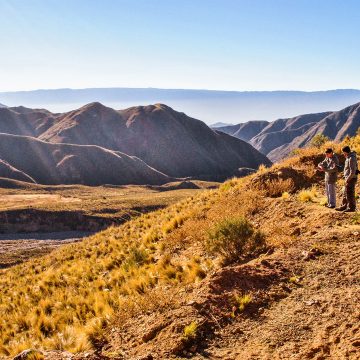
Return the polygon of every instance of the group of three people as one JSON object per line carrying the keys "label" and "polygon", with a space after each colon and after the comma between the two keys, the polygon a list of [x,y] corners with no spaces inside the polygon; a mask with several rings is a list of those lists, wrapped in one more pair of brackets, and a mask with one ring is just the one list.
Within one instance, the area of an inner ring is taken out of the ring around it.
{"label": "group of three people", "polygon": [[330,208],[335,208],[335,210],[347,212],[352,212],[356,211],[355,187],[357,182],[358,168],[356,152],[351,150],[349,146],[342,147],[342,152],[345,158],[345,162],[343,170],[345,183],[341,207],[336,208],[336,184],[338,171],[342,168],[339,164],[339,161],[337,156],[331,148],[326,149],[325,154],[325,159],[318,164],[318,170],[325,172],[325,185],[327,197],[327,206]]}

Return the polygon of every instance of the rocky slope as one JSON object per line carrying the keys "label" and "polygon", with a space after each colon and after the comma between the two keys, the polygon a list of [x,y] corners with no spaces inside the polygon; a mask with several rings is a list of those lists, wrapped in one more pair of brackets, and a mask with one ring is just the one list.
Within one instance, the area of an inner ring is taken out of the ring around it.
{"label": "rocky slope", "polygon": [[30,137],[5,134],[0,134],[0,157],[1,161],[0,176],[25,181],[29,181],[44,184],[83,184],[90,185],[113,184],[163,184],[171,180],[168,176],[152,168],[138,158],[92,145],[84,146],[65,144],[52,144]]}
{"label": "rocky slope", "polygon": [[[30,109],[23,107],[17,107],[0,109],[0,133],[34,137],[45,142],[55,144],[95,145],[104,149],[109,149],[108,154],[114,154],[118,152],[140,158],[149,166],[171,177],[194,177],[202,179],[222,180],[236,174],[239,168],[256,168],[262,164],[269,165],[270,161],[250,145],[243,141],[211,129],[201,121],[189,117],[182,113],[177,112],[165,105],[160,104],[141,107],[136,107],[118,111],[104,106],[99,103],[91,103],[79,109],[70,112],[59,114],[54,114],[42,109]],[[3,148],[3,159],[16,168],[16,164],[10,162],[12,150],[9,146],[6,153]],[[86,166],[87,160],[79,158],[80,152],[77,156],[83,172]],[[33,152],[34,162],[41,163],[41,159]],[[128,176],[127,181],[138,183],[139,180]],[[150,177],[149,183],[153,184],[155,180]],[[19,156],[18,151],[13,152]],[[75,161],[73,156],[71,162]]]}
{"label": "rocky slope", "polygon": [[135,107],[120,111],[116,111],[97,103],[93,103],[75,111],[61,115],[56,119],[56,124],[40,135],[40,139],[55,143],[93,144],[139,157],[151,166],[169,175],[178,177],[193,176],[207,178],[225,178],[232,175],[237,168],[244,167],[256,168],[261,164],[269,165],[268,159],[260,154],[245,142],[236,140],[226,135],[212,130],[202,122],[175,111],[166,105],[160,104]]}

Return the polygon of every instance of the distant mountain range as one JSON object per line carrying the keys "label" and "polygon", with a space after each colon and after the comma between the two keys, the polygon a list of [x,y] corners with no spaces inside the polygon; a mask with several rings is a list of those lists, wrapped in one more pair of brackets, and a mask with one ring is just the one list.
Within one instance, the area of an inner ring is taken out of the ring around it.
{"label": "distant mountain range", "polygon": [[347,135],[354,136],[360,125],[360,103],[349,106],[339,111],[318,113],[302,115],[291,118],[277,120],[272,122],[262,121],[252,121],[235,125],[218,128],[218,130],[231,135],[248,142],[262,153],[268,156],[270,160],[277,161],[289,155],[294,149],[308,145],[313,137],[317,134],[323,134],[333,140],[340,141]]}
{"label": "distant mountain range", "polygon": [[246,142],[221,132],[214,131],[204,123],[162,104],[139,106],[118,111],[98,103],[91,103],[79,109],[64,113],[53,113],[43,109],[32,109],[21,107],[0,108],[0,177],[4,177],[44,184],[63,184],[80,183],[89,185],[112,184],[160,184],[180,178],[189,177],[213,180],[222,180],[230,176],[236,175],[239,168],[256,168],[261,164],[269,165],[270,161]]}
{"label": "distant mountain range", "polygon": [[234,124],[225,123],[221,122],[217,122],[215,123],[210,125],[211,128],[217,128],[226,126],[230,126]]}
{"label": "distant mountain range", "polygon": [[229,91],[173,89],[138,88],[92,88],[88,89],[68,89],[4,92],[0,92],[0,102],[12,106],[22,105],[32,108],[37,107],[46,108],[54,112],[63,112],[78,108],[90,102],[99,101],[106,105],[116,109],[121,109],[138,105],[144,105],[158,103],[165,103],[175,109],[180,109],[193,117],[200,119],[210,125],[217,122],[237,124],[251,120],[265,119],[270,121],[280,118],[287,118],[306,113],[317,113],[325,111],[337,111],[349,105],[360,101],[360,90],[350,90],[352,89],[307,92],[299,91]]}
{"label": "distant mountain range", "polygon": [[2,108],[6,107],[6,105],[0,103],[0,108]]}

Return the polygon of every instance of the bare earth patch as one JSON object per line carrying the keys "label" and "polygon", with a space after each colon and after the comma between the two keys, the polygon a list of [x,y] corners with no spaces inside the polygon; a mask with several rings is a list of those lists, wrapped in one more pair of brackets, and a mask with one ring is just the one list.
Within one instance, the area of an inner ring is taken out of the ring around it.
{"label": "bare earth patch", "polygon": [[32,257],[42,255],[48,253],[59,246],[69,243],[80,241],[85,237],[92,234],[88,232],[83,232],[67,231],[69,232],[45,233],[11,234],[0,234],[0,268],[6,268],[24,261]]}

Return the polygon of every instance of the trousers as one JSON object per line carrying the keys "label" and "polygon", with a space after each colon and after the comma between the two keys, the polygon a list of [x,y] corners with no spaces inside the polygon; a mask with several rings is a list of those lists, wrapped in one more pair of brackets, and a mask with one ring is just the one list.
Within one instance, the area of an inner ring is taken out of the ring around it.
{"label": "trousers", "polygon": [[334,183],[330,183],[326,182],[325,185],[326,190],[327,200],[329,206],[336,206],[336,184]]}
{"label": "trousers", "polygon": [[355,192],[355,188],[357,180],[357,178],[354,178],[350,180],[348,184],[345,185],[344,193],[343,194],[342,206],[345,207],[346,207],[351,210],[355,210],[356,208]]}

